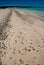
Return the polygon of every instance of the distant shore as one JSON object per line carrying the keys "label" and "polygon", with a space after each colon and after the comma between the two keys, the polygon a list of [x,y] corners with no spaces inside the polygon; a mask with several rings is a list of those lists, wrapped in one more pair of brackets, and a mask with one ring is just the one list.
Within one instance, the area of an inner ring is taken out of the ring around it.
{"label": "distant shore", "polygon": [[0,6],[0,8],[44,8],[44,7],[34,6]]}

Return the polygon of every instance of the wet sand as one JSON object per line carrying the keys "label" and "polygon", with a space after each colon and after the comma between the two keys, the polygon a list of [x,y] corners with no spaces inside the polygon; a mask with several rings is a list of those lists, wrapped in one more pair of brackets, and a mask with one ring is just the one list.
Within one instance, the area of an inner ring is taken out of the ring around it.
{"label": "wet sand", "polygon": [[44,20],[40,19],[33,13],[33,15],[29,13],[32,13],[30,12],[22,11],[18,10],[20,11],[16,10],[4,9],[5,10],[0,10],[0,16],[1,14],[0,19],[0,24],[1,22],[0,27],[0,65],[44,65]]}

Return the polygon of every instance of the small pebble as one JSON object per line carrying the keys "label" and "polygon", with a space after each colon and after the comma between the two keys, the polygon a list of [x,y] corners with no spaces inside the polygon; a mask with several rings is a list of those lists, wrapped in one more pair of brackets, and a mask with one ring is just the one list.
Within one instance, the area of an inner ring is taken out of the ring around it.
{"label": "small pebble", "polygon": [[19,60],[22,65],[23,63],[25,62],[21,59]]}
{"label": "small pebble", "polygon": [[28,49],[29,53],[31,50],[32,49]]}
{"label": "small pebble", "polygon": [[15,43],[17,43],[17,40],[15,40]]}
{"label": "small pebble", "polygon": [[40,45],[37,46],[40,47]]}
{"label": "small pebble", "polygon": [[27,51],[27,48],[26,47],[23,49]]}
{"label": "small pebble", "polygon": [[0,65],[2,65],[2,62],[0,62]]}
{"label": "small pebble", "polygon": [[25,44],[23,43],[25,42],[21,41],[22,44]]}
{"label": "small pebble", "polygon": [[39,65],[41,64],[36,64]]}
{"label": "small pebble", "polygon": [[39,52],[39,50],[36,50],[36,52]]}
{"label": "small pebble", "polygon": [[5,50],[4,53],[5,54],[6,54]]}
{"label": "small pebble", "polygon": [[35,48],[32,47],[33,51],[35,51]]}
{"label": "small pebble", "polygon": [[15,48],[12,50],[15,51]]}
{"label": "small pebble", "polygon": [[19,53],[22,53],[20,52],[22,51],[18,50]]}
{"label": "small pebble", "polygon": [[20,38],[20,36],[17,37]]}
{"label": "small pebble", "polygon": [[29,46],[30,48],[32,47],[30,46]]}
{"label": "small pebble", "polygon": [[9,58],[12,59],[12,57]]}
{"label": "small pebble", "polygon": [[32,44],[32,42],[29,43]]}

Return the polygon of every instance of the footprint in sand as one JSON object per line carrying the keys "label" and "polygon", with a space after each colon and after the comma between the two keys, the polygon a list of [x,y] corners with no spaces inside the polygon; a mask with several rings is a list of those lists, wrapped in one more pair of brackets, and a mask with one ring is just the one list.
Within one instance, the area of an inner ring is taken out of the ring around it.
{"label": "footprint in sand", "polygon": [[19,58],[20,64],[24,64],[24,62],[21,58],[20,60]]}

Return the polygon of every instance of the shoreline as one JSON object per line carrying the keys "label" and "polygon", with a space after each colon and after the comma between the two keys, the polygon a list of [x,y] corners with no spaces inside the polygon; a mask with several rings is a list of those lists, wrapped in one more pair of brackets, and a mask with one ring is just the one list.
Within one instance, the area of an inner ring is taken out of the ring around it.
{"label": "shoreline", "polygon": [[[41,20],[44,21],[44,17],[40,16],[40,14],[44,14],[44,12],[35,11],[35,10],[17,10],[17,9],[15,9],[16,11],[24,12],[28,14],[28,16],[31,16]],[[39,13],[41,13],[39,14]]]}

